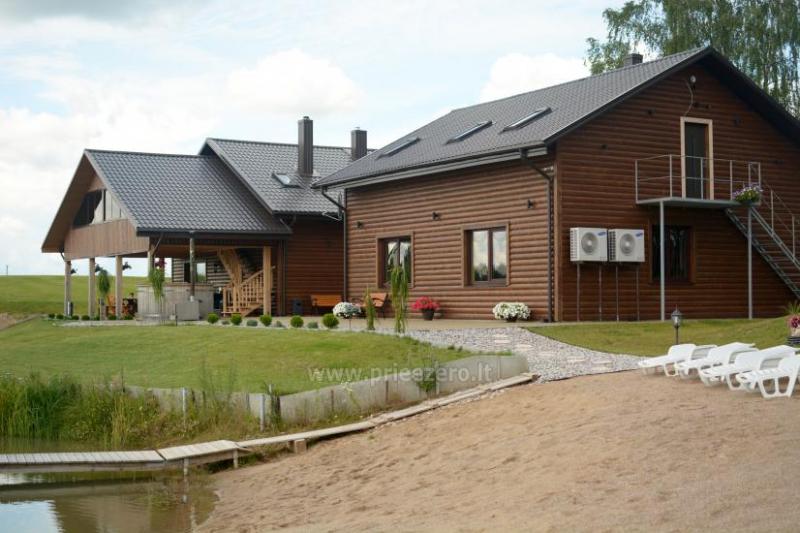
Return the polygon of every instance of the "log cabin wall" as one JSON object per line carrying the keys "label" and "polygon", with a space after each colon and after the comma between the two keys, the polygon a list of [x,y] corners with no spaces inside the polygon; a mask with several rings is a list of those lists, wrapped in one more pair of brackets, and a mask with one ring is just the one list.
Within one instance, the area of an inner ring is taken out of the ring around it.
{"label": "log cabin wall", "polygon": [[[521,162],[511,164],[404,180],[397,182],[347,190],[348,224],[348,299],[361,299],[367,287],[376,288],[379,282],[378,239],[390,237],[412,237],[412,274],[411,301],[418,296],[429,296],[439,300],[446,318],[492,318],[492,307],[501,300],[523,301],[530,306],[536,318],[545,317],[547,310],[547,250],[546,187],[543,178]],[[508,285],[480,287],[466,283],[465,229],[508,227]],[[433,211],[439,215],[439,220],[433,220]],[[553,162],[544,160],[543,167]],[[527,200],[534,201],[530,209]]]}
{"label": "log cabin wall", "polygon": [[294,221],[286,220],[292,230],[292,234],[286,244],[286,259],[285,279],[286,287],[285,300],[286,304],[285,311],[287,315],[292,313],[291,303],[293,299],[301,299],[305,315],[311,313],[311,294],[343,294],[344,275],[343,270],[343,230],[341,222],[323,217],[308,217],[298,216]]}
{"label": "log cabin wall", "polygon": [[[559,141],[556,147],[557,260],[556,291],[556,316],[561,320],[574,320],[576,316],[576,268],[569,259],[569,228],[577,226],[613,228],[645,228],[646,260],[640,271],[640,309],[642,319],[656,319],[659,315],[659,282],[651,276],[652,246],[651,226],[658,224],[658,208],[636,206],[634,186],[634,159],[663,154],[681,154],[680,117],[684,115],[713,120],[713,158],[762,162],[762,176],[789,206],[800,206],[800,152],[797,145],[774,128],[701,65],[694,65],[666,79],[583,126]],[[668,314],[677,304],[686,317],[747,317],[747,240],[721,210],[667,208],[665,223],[692,227],[690,282],[666,282],[666,306]],[[753,250],[754,313],[759,316],[778,316],[793,296],[759,254]],[[599,320],[600,293],[597,266],[585,265],[581,273],[581,319]],[[620,273],[620,315],[625,321],[636,317],[634,269],[626,266]],[[615,318],[614,266],[603,268],[603,320]],[[692,74],[697,78],[692,106],[686,81]]]}

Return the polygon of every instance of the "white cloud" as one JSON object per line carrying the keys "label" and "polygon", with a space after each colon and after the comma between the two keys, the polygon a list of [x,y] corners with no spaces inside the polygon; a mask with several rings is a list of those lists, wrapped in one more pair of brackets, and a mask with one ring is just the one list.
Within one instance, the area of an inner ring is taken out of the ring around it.
{"label": "white cloud", "polygon": [[345,111],[355,109],[362,97],[362,92],[343,70],[328,60],[314,57],[296,49],[276,53],[263,58],[252,67],[237,69],[230,74],[227,83],[227,92],[231,103],[246,111],[264,112],[295,115],[304,114],[322,115],[337,111]]}
{"label": "white cloud", "polygon": [[498,58],[491,67],[489,79],[483,87],[480,95],[481,101],[492,100],[557,84],[563,82],[587,76],[588,72],[581,59],[575,58],[562,57],[551,53],[531,56],[519,53],[512,53]]}

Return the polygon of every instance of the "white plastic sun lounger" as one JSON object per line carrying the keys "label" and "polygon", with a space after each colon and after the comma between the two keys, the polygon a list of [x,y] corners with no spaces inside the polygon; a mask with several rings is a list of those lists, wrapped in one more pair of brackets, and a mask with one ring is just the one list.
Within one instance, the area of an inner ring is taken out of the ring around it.
{"label": "white plastic sun lounger", "polygon": [[777,367],[780,360],[795,354],[795,349],[788,346],[777,346],[753,352],[739,353],[731,363],[707,368],[700,371],[700,375],[705,384],[714,384],[724,380],[731,390],[754,390],[749,386],[734,380],[735,375],[751,371]]}
{"label": "white plastic sun lounger", "polygon": [[686,361],[706,357],[710,349],[715,347],[715,345],[708,345],[698,346],[694,344],[679,344],[671,346],[666,355],[649,358],[644,359],[638,362],[638,367],[646,374],[652,371],[657,372],[660,368],[665,375],[672,376],[678,375],[675,369],[676,364]]}
{"label": "white plastic sun lounger", "polygon": [[[757,385],[764,399],[779,397],[791,397],[800,372],[800,357],[796,356],[789,356],[780,360],[777,368],[756,370],[742,373],[737,375],[736,379],[750,389],[754,389]],[[788,378],[788,383],[785,390],[781,391],[780,386],[780,380],[783,378]],[[771,381],[772,387],[768,392],[766,384]]]}
{"label": "white plastic sun lounger", "polygon": [[756,351],[753,344],[749,344],[737,342],[733,342],[710,349],[707,356],[681,362],[675,365],[675,369],[682,378],[690,378],[694,370],[698,375],[700,370],[732,362],[736,355],[746,352]]}

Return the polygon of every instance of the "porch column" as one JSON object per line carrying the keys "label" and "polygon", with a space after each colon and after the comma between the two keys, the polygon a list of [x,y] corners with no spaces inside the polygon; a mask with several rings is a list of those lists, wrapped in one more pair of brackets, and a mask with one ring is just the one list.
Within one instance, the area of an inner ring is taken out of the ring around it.
{"label": "porch column", "polygon": [[659,204],[659,236],[660,234],[659,251],[660,255],[659,260],[660,286],[660,320],[663,321],[666,319],[665,286],[665,226],[664,203],[662,200]]}
{"label": "porch column", "polygon": [[155,259],[154,256],[154,252],[152,248],[149,248],[147,254],[147,270],[148,274],[154,267],[154,263]]}
{"label": "porch column", "polygon": [[123,256],[116,256],[115,283],[115,314],[118,319],[122,318],[123,281]]}
{"label": "porch column", "polygon": [[263,284],[263,314],[270,315],[272,314],[271,305],[272,279],[271,247],[263,247],[262,254]]}
{"label": "porch column", "polygon": [[196,269],[195,242],[194,234],[190,232],[189,247],[189,258],[190,280],[190,301],[194,301],[195,299]]}
{"label": "porch column", "polygon": [[64,307],[63,311],[64,315],[69,314],[69,305],[72,300],[72,282],[71,278],[72,272],[72,264],[70,260],[65,260],[64,263],[65,267],[64,276]]}
{"label": "porch column", "polygon": [[752,267],[752,207],[748,206],[747,229],[748,246],[747,255],[747,280],[748,302],[748,318],[753,320],[753,290]]}
{"label": "porch column", "polygon": [[88,283],[88,313],[90,317],[94,317],[96,314],[96,307],[97,303],[96,298],[96,292],[95,271],[96,263],[95,258],[89,258]]}

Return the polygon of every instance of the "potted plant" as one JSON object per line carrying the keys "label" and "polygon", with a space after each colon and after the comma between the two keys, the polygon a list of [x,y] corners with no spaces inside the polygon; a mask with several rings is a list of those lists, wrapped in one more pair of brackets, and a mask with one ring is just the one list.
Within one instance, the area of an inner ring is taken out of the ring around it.
{"label": "potted plant", "polygon": [[788,316],[787,321],[787,325],[789,328],[789,335],[788,344],[793,345],[797,344],[798,338],[800,338],[800,301],[796,301],[789,304],[786,309]]}
{"label": "potted plant", "polygon": [[499,302],[493,309],[493,313],[496,319],[500,320],[504,320],[508,322],[515,322],[519,319],[528,319],[530,316],[530,310],[526,304],[519,302]]}
{"label": "potted plant", "polygon": [[756,205],[760,202],[763,192],[762,188],[757,184],[751,184],[743,187],[733,193],[733,199],[743,205]]}
{"label": "potted plant", "polygon": [[352,303],[348,302],[339,302],[333,309],[333,314],[339,318],[348,319],[348,323],[351,328],[350,319],[355,316],[359,315],[361,311],[360,307]]}
{"label": "potted plant", "polygon": [[423,297],[417,298],[412,305],[412,310],[421,312],[423,316],[424,320],[433,320],[435,312],[440,309],[440,304],[435,300],[424,295]]}

